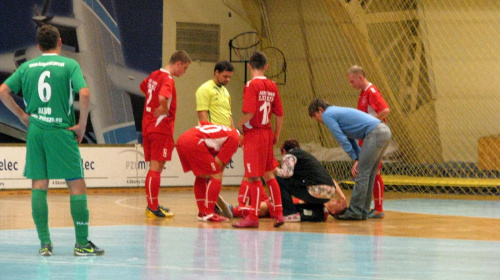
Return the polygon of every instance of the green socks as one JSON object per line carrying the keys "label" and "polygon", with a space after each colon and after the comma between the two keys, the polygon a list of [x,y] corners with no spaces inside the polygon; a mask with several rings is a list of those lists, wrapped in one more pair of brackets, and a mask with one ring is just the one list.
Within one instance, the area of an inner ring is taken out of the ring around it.
{"label": "green socks", "polygon": [[[32,189],[32,215],[41,244],[51,243],[51,241],[48,223],[48,214],[47,191],[38,189]],[[85,193],[80,195],[76,195],[70,196],[70,203],[71,213],[74,223],[76,239],[77,243],[85,246],[88,242],[88,236],[89,214],[87,206],[87,197]]]}
{"label": "green socks", "polygon": [[87,194],[81,194],[79,195],[74,195],[70,196],[70,203],[71,213],[73,220],[75,229],[76,241],[81,245],[87,245],[88,241],[89,212],[87,206]]}
{"label": "green socks", "polygon": [[37,230],[38,236],[41,242],[41,245],[48,243],[50,244],[51,242],[48,224],[48,210],[47,195],[47,191],[38,189],[32,189],[32,216]]}

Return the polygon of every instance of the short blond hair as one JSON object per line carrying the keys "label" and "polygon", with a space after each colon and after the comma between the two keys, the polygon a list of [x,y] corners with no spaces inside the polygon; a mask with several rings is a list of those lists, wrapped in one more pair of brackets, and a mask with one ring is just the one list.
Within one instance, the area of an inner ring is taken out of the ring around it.
{"label": "short blond hair", "polygon": [[347,73],[348,75],[353,74],[360,74],[364,77],[366,77],[366,74],[364,70],[361,66],[357,65],[354,65],[350,67]]}
{"label": "short blond hair", "polygon": [[187,52],[183,50],[178,50],[172,54],[170,59],[169,64],[174,64],[180,61],[181,62],[184,64],[185,63],[191,63],[191,59]]}

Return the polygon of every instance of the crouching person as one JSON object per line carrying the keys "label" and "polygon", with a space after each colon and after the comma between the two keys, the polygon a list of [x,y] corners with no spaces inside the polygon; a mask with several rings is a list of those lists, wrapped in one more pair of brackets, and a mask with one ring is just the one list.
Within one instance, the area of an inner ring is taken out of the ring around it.
{"label": "crouching person", "polygon": [[[329,212],[332,213],[337,212],[339,201],[342,205],[346,205],[346,199],[342,191],[336,182],[331,177],[328,172],[314,156],[307,152],[301,149],[299,144],[295,139],[285,140],[281,147],[281,152],[283,156],[281,167],[275,168],[276,178],[280,187],[284,217],[286,222],[315,221],[326,221]],[[292,196],[306,203],[294,203]],[[339,198],[337,201],[334,194],[337,193]]]}
{"label": "crouching person", "polygon": [[240,138],[236,129],[229,128],[225,126],[212,124],[207,122],[201,122],[200,126],[192,128],[182,134],[179,138],[176,145],[178,153],[184,172],[192,171],[196,177],[194,184],[194,193],[199,211],[198,216],[198,221],[221,222],[228,221],[228,218],[221,216],[214,212],[217,201],[222,185],[223,171],[226,165],[237,150],[240,142]]}

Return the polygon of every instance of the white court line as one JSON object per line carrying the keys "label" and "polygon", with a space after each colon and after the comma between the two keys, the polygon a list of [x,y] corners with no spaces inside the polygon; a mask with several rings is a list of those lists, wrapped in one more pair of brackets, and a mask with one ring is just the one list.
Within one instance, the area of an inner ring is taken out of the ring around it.
{"label": "white court line", "polygon": [[125,200],[132,199],[137,199],[135,198],[121,198],[123,199],[119,199],[115,200],[115,204],[120,205],[120,206],[132,209],[143,209],[143,207],[133,206],[129,205],[124,203]]}

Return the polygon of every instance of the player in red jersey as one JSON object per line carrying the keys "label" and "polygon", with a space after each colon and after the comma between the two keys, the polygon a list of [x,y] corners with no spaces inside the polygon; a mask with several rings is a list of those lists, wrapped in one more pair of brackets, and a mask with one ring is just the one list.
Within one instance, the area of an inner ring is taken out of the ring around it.
{"label": "player in red jersey", "polygon": [[[268,66],[266,56],[260,52],[256,52],[250,58],[248,65],[251,75],[252,80],[247,83],[244,89],[243,100],[243,115],[238,123],[238,129],[244,133],[243,144],[243,148],[245,171],[245,175],[250,181],[249,185],[251,208],[248,215],[242,220],[232,225],[241,228],[258,227],[259,223],[258,217],[260,203],[261,177],[263,177],[269,189],[269,192],[274,206],[273,213],[275,227],[283,226],[284,222],[281,201],[281,196],[279,186],[273,174],[275,159],[273,153],[273,145],[278,142],[283,122],[283,109],[278,89],[275,83],[264,76]],[[271,120],[272,114],[276,114],[274,134],[271,127]]]}
{"label": "player in red jersey", "polygon": [[224,222],[230,219],[218,215],[214,211],[221,188],[224,168],[236,151],[239,145],[239,134],[236,129],[227,127],[223,125],[217,125],[202,121],[199,126],[192,128],[185,132],[179,137],[176,147],[184,172],[192,171],[196,177],[194,185],[194,193],[199,211],[198,216],[198,221]]}
{"label": "player in red jersey", "polygon": [[[365,72],[362,67],[355,65],[348,70],[347,77],[352,87],[361,91],[358,101],[357,109],[367,113],[385,122],[385,118],[389,114],[390,110],[386,102],[377,87],[367,80]],[[372,209],[366,218],[384,218],[383,206],[384,184],[380,171],[383,164],[380,162],[375,180],[373,189],[375,209]],[[358,145],[361,147],[364,141],[360,140]]]}
{"label": "player in red jersey", "polygon": [[173,76],[178,77],[183,75],[191,62],[189,55],[184,51],[180,50],[173,53],[168,64],[164,68],[154,71],[141,83],[140,88],[146,97],[143,114],[142,126],[144,154],[146,162],[150,162],[149,170],[146,179],[145,186],[148,206],[146,209],[146,216],[151,217],[172,217],[174,214],[167,209],[160,206],[158,202],[158,198],[161,180],[161,173],[166,162],[171,160],[172,151],[174,147],[174,142],[173,138],[176,107],[176,90]]}

